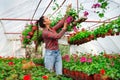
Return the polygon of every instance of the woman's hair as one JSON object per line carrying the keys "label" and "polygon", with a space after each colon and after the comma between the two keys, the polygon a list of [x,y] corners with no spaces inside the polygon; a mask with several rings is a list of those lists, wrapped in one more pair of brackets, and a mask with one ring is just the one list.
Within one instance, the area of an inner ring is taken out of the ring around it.
{"label": "woman's hair", "polygon": [[44,16],[41,16],[39,20],[38,19],[37,23],[41,28],[45,28],[46,26],[44,23]]}

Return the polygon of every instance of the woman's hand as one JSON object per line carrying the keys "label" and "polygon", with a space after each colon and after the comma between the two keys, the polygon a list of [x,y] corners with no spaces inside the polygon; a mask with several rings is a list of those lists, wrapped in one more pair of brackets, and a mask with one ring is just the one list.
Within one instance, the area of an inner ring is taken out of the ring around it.
{"label": "woman's hand", "polygon": [[68,24],[65,20],[63,29],[65,29],[66,31]]}

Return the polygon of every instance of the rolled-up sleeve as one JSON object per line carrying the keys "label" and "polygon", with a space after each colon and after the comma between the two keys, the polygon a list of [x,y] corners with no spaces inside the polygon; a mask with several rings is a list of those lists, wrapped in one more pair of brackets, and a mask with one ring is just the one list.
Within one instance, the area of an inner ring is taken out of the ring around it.
{"label": "rolled-up sleeve", "polygon": [[56,30],[62,27],[64,23],[65,19],[63,19],[57,23],[53,28],[55,30]]}
{"label": "rolled-up sleeve", "polygon": [[44,37],[52,39],[60,39],[64,34],[66,30],[64,29],[62,29],[59,33],[53,34],[52,32],[48,31],[47,30],[44,34]]}

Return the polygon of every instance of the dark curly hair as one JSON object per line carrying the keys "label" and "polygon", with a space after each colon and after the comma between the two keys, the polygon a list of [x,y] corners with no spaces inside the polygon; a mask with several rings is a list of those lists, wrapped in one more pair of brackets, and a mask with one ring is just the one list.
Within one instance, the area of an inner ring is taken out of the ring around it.
{"label": "dark curly hair", "polygon": [[46,26],[44,23],[44,16],[41,16],[39,20],[38,19],[37,23],[41,28],[45,28]]}

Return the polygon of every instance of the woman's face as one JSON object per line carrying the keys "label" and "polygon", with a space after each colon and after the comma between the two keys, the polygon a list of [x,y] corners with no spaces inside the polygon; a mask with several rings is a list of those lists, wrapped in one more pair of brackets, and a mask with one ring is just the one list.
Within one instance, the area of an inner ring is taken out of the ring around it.
{"label": "woman's face", "polygon": [[46,25],[50,25],[51,22],[49,18],[44,16],[44,24]]}

